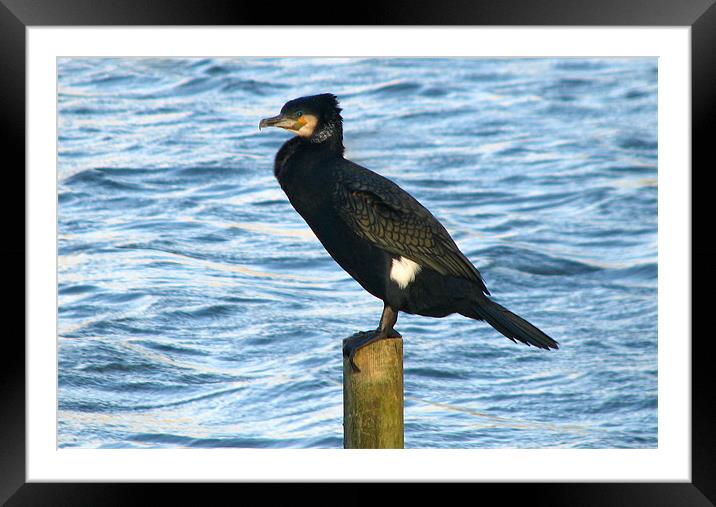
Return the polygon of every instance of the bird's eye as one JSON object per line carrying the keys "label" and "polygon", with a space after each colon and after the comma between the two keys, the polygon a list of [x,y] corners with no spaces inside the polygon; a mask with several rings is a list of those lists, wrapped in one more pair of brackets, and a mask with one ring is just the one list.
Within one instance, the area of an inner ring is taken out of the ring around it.
{"label": "bird's eye", "polygon": [[302,111],[298,111],[294,114],[296,114],[296,117],[300,117],[304,114],[303,113]]}

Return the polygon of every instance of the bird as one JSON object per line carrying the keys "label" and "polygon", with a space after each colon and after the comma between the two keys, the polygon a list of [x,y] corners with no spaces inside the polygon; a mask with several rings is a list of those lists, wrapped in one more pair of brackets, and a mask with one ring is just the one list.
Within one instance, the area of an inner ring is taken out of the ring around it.
{"label": "bird", "polygon": [[292,206],[305,221],[331,257],[370,294],[383,301],[383,311],[376,329],[357,333],[343,340],[343,352],[355,372],[361,371],[355,361],[356,351],[378,340],[403,337],[395,329],[399,312],[439,318],[456,313],[469,318],[486,322],[507,338],[543,349],[559,349],[558,343],[534,325],[494,301],[479,271],[461,251],[446,229],[430,211],[393,181],[344,157],[342,109],[337,97],[330,92],[288,100],[277,115],[259,120],[259,128],[276,127],[296,134],[279,148],[274,161],[274,175]]}

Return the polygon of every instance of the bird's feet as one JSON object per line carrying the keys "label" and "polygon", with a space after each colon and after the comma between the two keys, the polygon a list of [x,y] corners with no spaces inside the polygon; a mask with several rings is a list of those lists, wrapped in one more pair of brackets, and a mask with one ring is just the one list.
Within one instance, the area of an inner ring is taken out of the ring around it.
{"label": "bird's feet", "polygon": [[358,350],[380,339],[393,338],[402,338],[403,335],[392,329],[386,333],[379,330],[375,330],[355,333],[355,334],[343,340],[343,355],[348,357],[351,367],[354,372],[359,372],[361,371],[354,362],[354,356]]}

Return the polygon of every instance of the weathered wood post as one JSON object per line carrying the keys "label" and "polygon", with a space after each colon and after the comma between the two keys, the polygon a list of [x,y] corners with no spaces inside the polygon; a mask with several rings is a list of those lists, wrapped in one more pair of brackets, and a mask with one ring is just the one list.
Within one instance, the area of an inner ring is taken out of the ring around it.
{"label": "weathered wood post", "polygon": [[353,359],[361,371],[354,372],[346,356],[343,360],[344,449],[369,448],[404,448],[404,442],[403,341],[398,338],[390,338],[376,341],[358,351]]}

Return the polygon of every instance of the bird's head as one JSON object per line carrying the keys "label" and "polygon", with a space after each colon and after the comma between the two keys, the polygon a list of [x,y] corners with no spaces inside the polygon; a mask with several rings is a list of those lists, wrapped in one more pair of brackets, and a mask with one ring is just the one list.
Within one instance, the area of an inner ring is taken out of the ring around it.
{"label": "bird's head", "polygon": [[277,127],[288,130],[313,143],[321,143],[330,139],[342,140],[342,124],[341,109],[338,105],[338,100],[334,94],[320,94],[293,99],[283,106],[279,115],[261,120],[259,124],[259,129],[266,127]]}

